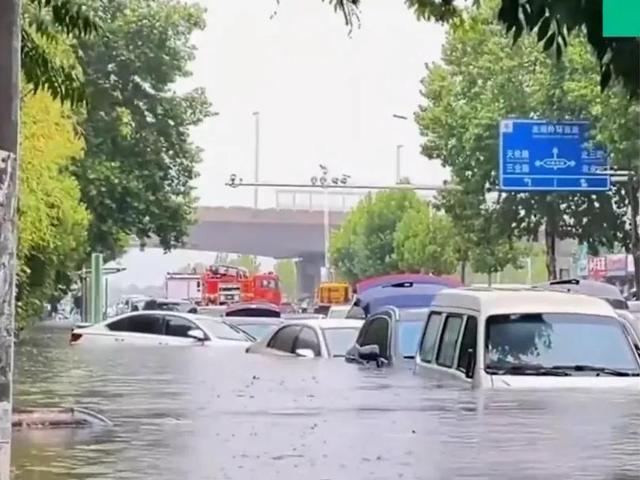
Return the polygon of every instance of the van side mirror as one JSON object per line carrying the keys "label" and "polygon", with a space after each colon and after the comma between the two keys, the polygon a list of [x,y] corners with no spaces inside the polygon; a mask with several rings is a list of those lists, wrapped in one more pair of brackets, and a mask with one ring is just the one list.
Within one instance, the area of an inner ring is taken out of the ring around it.
{"label": "van side mirror", "polygon": [[357,355],[359,359],[366,362],[373,361],[377,362],[380,357],[380,347],[376,344],[371,344],[373,345],[368,345],[360,347],[357,347]]}
{"label": "van side mirror", "polygon": [[465,377],[470,379],[473,378],[476,362],[475,353],[475,349],[469,348],[467,352],[466,364],[464,366],[464,371]]}

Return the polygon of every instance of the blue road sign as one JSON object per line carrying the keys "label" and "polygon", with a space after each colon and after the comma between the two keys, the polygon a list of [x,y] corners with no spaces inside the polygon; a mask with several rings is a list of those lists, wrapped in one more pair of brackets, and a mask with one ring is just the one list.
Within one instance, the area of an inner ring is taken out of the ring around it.
{"label": "blue road sign", "polygon": [[609,170],[609,159],[606,151],[591,144],[589,137],[589,123],[582,121],[551,122],[546,120],[510,119],[500,121],[500,153],[499,164],[500,190],[508,191],[605,191],[610,189],[610,175],[598,172]]}

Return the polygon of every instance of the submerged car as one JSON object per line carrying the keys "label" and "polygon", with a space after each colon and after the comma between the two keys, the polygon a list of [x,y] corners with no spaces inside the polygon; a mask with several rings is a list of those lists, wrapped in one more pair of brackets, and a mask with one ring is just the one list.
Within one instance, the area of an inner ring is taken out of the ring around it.
{"label": "submerged car", "polygon": [[361,320],[339,319],[323,319],[319,320],[300,320],[285,323],[269,335],[250,346],[246,349],[247,353],[254,353],[274,355],[294,356],[310,358],[327,358],[344,357],[347,351],[353,344],[363,323]]}
{"label": "submerged car", "polygon": [[362,293],[358,295],[346,317],[349,318],[365,318],[386,308],[391,306],[401,309],[412,309],[427,308],[431,303],[436,294],[445,289],[450,288],[444,283],[414,283],[410,281],[379,285],[368,288]]}
{"label": "submerged car", "polygon": [[395,307],[389,307],[368,317],[363,324],[354,345],[347,352],[345,360],[350,363],[364,363],[375,362],[377,366],[392,365],[399,363],[406,359],[415,359],[416,354],[424,324],[428,315],[429,309],[425,308],[417,309],[399,309]]}
{"label": "submerged car", "polygon": [[601,299],[578,294],[530,289],[490,289],[468,288],[446,290],[437,295],[431,306],[416,357],[416,372],[433,376],[442,380],[465,383],[477,388],[509,389],[514,388],[608,388],[618,387],[640,389],[640,345],[610,304]]}
{"label": "submerged car", "polygon": [[277,305],[265,302],[252,302],[248,303],[240,303],[229,305],[224,312],[224,317],[253,317],[276,318],[280,318],[282,314],[279,307]]}
{"label": "submerged car", "polygon": [[[189,313],[196,314],[198,309],[196,305],[189,301],[180,299],[156,298],[145,300],[141,310],[146,311],[168,311]],[[138,309],[134,309],[136,312]]]}
{"label": "submerged car", "polygon": [[164,345],[206,345],[218,347],[228,346],[241,348],[245,348],[256,339],[235,326],[221,319],[185,313],[161,311],[142,311],[122,315],[97,324],[84,327],[77,327],[72,330],[70,340],[71,345],[100,343]]}
{"label": "submerged car", "polygon": [[283,323],[283,319],[279,318],[255,317],[225,317],[225,322],[231,325],[234,325],[247,333],[257,340],[261,339],[268,335]]}

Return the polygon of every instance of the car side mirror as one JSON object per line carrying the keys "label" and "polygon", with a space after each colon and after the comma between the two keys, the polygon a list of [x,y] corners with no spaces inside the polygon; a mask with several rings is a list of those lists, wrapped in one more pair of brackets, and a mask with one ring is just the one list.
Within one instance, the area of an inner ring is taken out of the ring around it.
{"label": "car side mirror", "polygon": [[357,355],[360,360],[368,362],[373,361],[377,362],[380,358],[380,349],[377,344],[368,345],[357,348]]}
{"label": "car side mirror", "polygon": [[298,356],[306,358],[314,358],[315,354],[313,350],[311,349],[302,348],[300,349],[296,349],[295,354]]}
{"label": "car side mirror", "polygon": [[471,379],[474,375],[475,366],[476,362],[475,355],[475,350],[471,348],[467,350],[467,355],[466,364],[464,365],[464,369],[465,377]]}
{"label": "car side mirror", "polygon": [[192,329],[187,332],[187,336],[194,339],[199,341],[204,342],[206,339],[205,335],[203,331],[198,329]]}

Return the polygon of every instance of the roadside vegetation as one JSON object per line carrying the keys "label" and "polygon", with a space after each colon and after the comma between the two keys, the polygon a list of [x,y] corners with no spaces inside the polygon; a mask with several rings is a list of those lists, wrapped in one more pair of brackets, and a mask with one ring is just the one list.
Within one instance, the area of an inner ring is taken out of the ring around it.
{"label": "roadside vegetation", "polygon": [[153,235],[166,250],[179,246],[192,220],[195,202],[193,186],[202,152],[189,140],[189,129],[203,121],[212,111],[203,89],[176,92],[175,83],[190,76],[188,67],[195,54],[190,35],[206,26],[202,7],[173,0],[60,0],[54,1],[26,0],[23,11],[23,80],[18,261],[18,326],[40,315],[45,305],[64,296],[72,284],[72,273],[80,268],[92,251],[102,252],[108,260],[117,257],[135,236],[143,243]]}
{"label": "roadside vegetation", "polygon": [[[483,0],[480,7],[457,11],[450,20],[441,62],[428,65],[421,89],[423,100],[414,117],[424,139],[422,150],[426,157],[439,162],[450,171],[453,188],[445,191],[429,206],[406,192],[382,193],[362,201],[333,239],[333,263],[341,273],[351,279],[393,271],[426,271],[436,273],[451,273],[459,269],[463,277],[469,265],[474,272],[495,275],[509,267],[520,269],[532,242],[543,239],[547,277],[557,279],[556,246],[558,240],[573,239],[587,245],[592,254],[605,250],[623,249],[634,254],[636,262],[640,261],[638,245],[631,240],[638,237],[636,224],[627,220],[638,213],[638,179],[633,177],[615,185],[611,192],[596,194],[506,194],[498,192],[498,122],[505,118],[544,118],[552,121],[568,119],[590,119],[594,129],[594,141],[607,146],[612,155],[614,168],[635,171],[640,154],[637,137],[640,126],[639,99],[630,98],[624,82],[615,79],[604,93],[600,91],[598,62],[584,36],[576,32],[559,62],[552,54],[536,47],[537,38],[528,35],[514,45],[503,33],[504,27],[498,19],[501,0]],[[383,210],[391,217],[382,224]]]}

